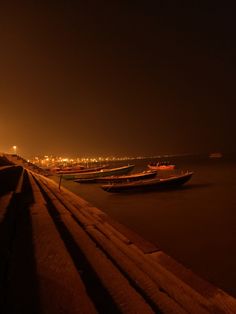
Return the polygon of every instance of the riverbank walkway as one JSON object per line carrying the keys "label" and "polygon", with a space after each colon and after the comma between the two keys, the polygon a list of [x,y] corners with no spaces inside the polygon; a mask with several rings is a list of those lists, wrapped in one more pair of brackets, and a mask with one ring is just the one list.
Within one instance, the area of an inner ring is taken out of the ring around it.
{"label": "riverbank walkway", "polygon": [[59,188],[55,182],[44,176],[42,171],[18,156],[2,154],[0,158],[0,314],[31,314],[38,313],[42,314],[125,313],[197,313],[236,313],[236,300],[225,292],[203,280],[178,263],[154,245],[146,241],[125,227],[114,221],[103,212],[76,195],[64,188]]}

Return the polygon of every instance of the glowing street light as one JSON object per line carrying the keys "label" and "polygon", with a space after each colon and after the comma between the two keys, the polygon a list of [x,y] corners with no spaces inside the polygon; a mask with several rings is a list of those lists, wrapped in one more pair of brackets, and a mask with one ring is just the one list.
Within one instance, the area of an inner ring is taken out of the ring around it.
{"label": "glowing street light", "polygon": [[14,145],[12,148],[13,148],[14,154],[16,154],[17,148],[18,147]]}

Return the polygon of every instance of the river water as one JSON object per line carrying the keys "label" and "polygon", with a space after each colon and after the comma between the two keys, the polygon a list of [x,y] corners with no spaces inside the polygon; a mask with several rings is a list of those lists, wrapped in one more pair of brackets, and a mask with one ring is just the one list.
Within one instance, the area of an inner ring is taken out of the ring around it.
{"label": "river water", "polygon": [[[196,156],[194,157],[178,157],[170,159],[178,166],[176,171],[187,170],[195,171],[192,179],[180,189],[164,191],[114,194],[103,191],[98,184],[79,184],[72,181],[62,180],[62,184],[67,188],[77,194],[105,212],[109,215],[150,241],[157,244],[162,250],[193,271],[197,274],[236,297],[236,158],[225,157],[218,159],[211,159],[206,156]],[[132,160],[135,165],[134,172],[147,169],[148,160]],[[128,162],[112,163],[112,167],[127,164]]]}

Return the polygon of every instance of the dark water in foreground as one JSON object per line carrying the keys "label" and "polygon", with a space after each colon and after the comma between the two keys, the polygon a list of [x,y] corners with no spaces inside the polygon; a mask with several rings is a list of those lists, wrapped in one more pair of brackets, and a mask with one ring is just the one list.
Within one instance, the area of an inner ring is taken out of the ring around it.
{"label": "dark water in foreground", "polygon": [[[157,244],[161,249],[192,270],[197,274],[223,289],[232,295],[236,296],[236,160],[231,158],[211,159],[205,157],[179,158],[173,160],[179,169],[191,170],[195,172],[191,180],[182,189],[163,191],[154,191],[146,193],[124,194],[111,194],[103,191],[98,184],[79,184],[72,181],[64,181],[63,185],[79,195],[117,220],[135,231],[145,238]],[[147,164],[147,160],[136,160],[134,172],[145,169]]]}

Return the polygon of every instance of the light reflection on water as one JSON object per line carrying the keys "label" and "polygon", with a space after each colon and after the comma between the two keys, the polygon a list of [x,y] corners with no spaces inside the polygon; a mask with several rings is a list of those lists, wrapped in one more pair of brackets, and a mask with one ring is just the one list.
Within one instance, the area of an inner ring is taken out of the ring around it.
{"label": "light reflection on water", "polygon": [[[217,160],[199,158],[195,159],[181,158],[176,160],[177,171],[186,170],[193,170],[194,174],[191,180],[182,189],[167,191],[154,191],[146,193],[118,194],[111,194],[102,190],[98,184],[80,184],[63,180],[63,185],[79,195],[117,220],[140,234],[146,239],[158,244],[165,252],[178,260],[201,276],[235,296],[236,296],[236,200],[236,160],[225,160],[224,158]],[[144,170],[147,164],[145,160],[137,160],[134,171]]]}

